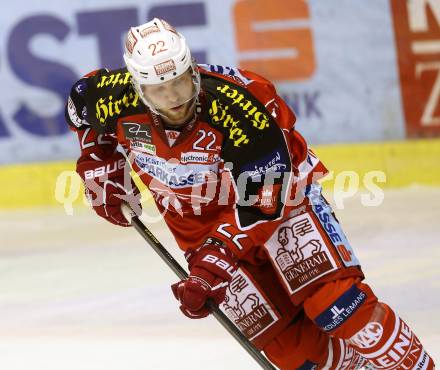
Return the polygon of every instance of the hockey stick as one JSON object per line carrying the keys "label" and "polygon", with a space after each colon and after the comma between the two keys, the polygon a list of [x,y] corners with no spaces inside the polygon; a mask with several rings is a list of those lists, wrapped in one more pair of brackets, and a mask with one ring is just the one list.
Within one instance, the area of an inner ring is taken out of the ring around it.
{"label": "hockey stick", "polygon": [[[136,215],[130,207],[124,202],[122,206],[122,211],[125,217],[131,224],[163,260],[174,272],[181,280],[188,278],[188,274],[169,252],[157,239]],[[266,358],[241,332],[214,303],[208,300],[208,306],[214,316],[220,323],[239,343],[254,359],[264,370],[277,370]]]}

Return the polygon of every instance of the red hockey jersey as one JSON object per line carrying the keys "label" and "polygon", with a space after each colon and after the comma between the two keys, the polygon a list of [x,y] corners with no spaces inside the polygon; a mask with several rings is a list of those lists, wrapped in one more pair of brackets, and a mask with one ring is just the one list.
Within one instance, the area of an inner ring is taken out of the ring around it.
{"label": "red hockey jersey", "polygon": [[95,159],[99,168],[100,161],[113,154],[119,143],[126,153],[134,169],[153,194],[156,204],[181,249],[200,246],[209,236],[223,240],[240,259],[250,255],[254,245],[263,245],[283,218],[302,203],[298,199],[299,189],[325,175],[326,169],[319,160],[307,147],[305,140],[294,128],[295,116],[283,100],[278,96],[272,83],[257,74],[239,69],[209,65],[200,65],[201,91],[196,108],[197,117],[179,132],[166,131],[160,117],[153,114],[144,106],[130,84],[130,75],[125,68],[111,71],[103,69],[93,72],[81,79],[73,86],[66,108],[66,120],[78,136],[81,148],[81,156],[78,161]]}

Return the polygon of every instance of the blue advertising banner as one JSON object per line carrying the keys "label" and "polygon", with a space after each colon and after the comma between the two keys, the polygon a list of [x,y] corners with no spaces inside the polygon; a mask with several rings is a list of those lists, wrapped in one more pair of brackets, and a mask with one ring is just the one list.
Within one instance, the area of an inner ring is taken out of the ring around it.
{"label": "blue advertising banner", "polygon": [[74,159],[79,153],[77,141],[64,122],[64,106],[72,83],[82,75],[101,67],[113,68],[123,66],[122,49],[124,36],[129,27],[142,23],[155,16],[164,18],[185,35],[198,62],[234,66],[251,69],[274,81],[280,94],[298,115],[298,129],[312,144],[400,139],[405,137],[405,126],[403,121],[391,10],[387,0],[371,0],[367,2],[303,0],[279,1],[246,0],[240,1],[121,1],[112,0],[24,2],[20,0],[8,4],[8,10],[0,14],[0,78],[2,89],[0,93],[0,164],[53,160]]}

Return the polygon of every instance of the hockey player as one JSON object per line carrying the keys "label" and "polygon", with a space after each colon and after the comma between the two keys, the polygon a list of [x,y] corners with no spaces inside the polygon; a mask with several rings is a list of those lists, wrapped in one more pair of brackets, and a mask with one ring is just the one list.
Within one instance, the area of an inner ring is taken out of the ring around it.
{"label": "hockey player", "polygon": [[202,318],[210,314],[205,304],[209,298],[218,304],[247,337],[280,369],[355,369],[367,363],[378,369],[434,369],[434,363],[408,325],[387,305],[379,300],[365,282],[359,262],[316,181],[326,173],[326,169],[294,127],[295,115],[278,95],[272,83],[257,74],[239,69],[208,65],[196,65],[183,36],[164,20],[155,18],[151,22],[130,29],[126,38],[124,57],[126,68],[115,70],[100,69],[87,75],[74,84],[66,108],[66,120],[78,136],[82,152],[77,164],[77,171],[84,181],[87,193],[96,213],[116,225],[129,226],[119,208],[124,199],[139,211],[139,191],[123,170],[128,161],[148,187],[171,232],[186,256],[190,273],[189,278],[172,285],[172,291],[179,302],[181,311],[190,318]]}

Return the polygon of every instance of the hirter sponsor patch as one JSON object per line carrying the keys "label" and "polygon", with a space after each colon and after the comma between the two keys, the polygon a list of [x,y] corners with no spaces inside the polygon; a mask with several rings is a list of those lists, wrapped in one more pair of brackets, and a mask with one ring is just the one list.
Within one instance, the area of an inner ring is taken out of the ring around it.
{"label": "hirter sponsor patch", "polygon": [[318,326],[322,328],[324,331],[329,332],[333,331],[339,327],[353,315],[363,304],[367,298],[367,294],[354,285],[349,289],[335,301],[322,313],[314,320]]}

